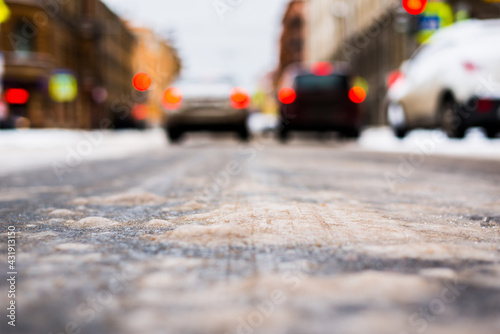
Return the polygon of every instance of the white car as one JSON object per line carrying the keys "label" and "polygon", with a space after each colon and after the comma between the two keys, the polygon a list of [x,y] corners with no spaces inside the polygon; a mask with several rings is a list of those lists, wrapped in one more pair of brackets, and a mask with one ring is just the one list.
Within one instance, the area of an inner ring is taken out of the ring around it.
{"label": "white car", "polygon": [[408,131],[417,128],[442,128],[451,138],[463,138],[468,127],[483,127],[490,138],[494,137],[500,131],[500,20],[470,20],[455,24],[439,31],[408,60],[401,67],[400,71],[393,72],[388,78],[387,111],[388,121],[398,137],[403,138]]}

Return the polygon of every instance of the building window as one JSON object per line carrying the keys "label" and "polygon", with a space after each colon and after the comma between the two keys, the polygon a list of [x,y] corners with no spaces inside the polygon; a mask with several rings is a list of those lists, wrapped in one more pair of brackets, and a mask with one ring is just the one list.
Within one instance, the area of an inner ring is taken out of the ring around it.
{"label": "building window", "polygon": [[303,42],[302,38],[301,38],[294,37],[290,39],[288,43],[289,50],[293,52],[301,52],[303,47]]}
{"label": "building window", "polygon": [[25,18],[20,20],[15,23],[13,31],[10,37],[14,51],[22,53],[30,53],[35,51],[35,41],[37,33],[37,30],[33,23]]}
{"label": "building window", "polygon": [[95,4],[94,0],[83,0],[82,3],[82,11],[85,16],[90,17],[88,16],[93,16],[95,13]]}
{"label": "building window", "polygon": [[303,27],[303,23],[304,23],[301,17],[293,17],[289,22],[289,28],[292,29],[301,29]]}

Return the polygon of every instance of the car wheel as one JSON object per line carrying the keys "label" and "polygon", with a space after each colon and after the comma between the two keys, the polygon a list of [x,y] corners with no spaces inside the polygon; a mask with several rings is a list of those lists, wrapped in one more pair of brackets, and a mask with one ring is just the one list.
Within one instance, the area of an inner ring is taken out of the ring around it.
{"label": "car wheel", "polygon": [[498,128],[488,127],[490,128],[486,128],[486,134],[488,138],[492,139],[496,138],[499,131],[498,132]]}
{"label": "car wheel", "polygon": [[360,134],[360,130],[357,128],[350,128],[352,129],[347,129],[341,132],[341,136],[344,138],[349,139],[355,139],[359,138]]}
{"label": "car wheel", "polygon": [[387,111],[387,118],[388,122],[392,129],[394,134],[397,138],[402,139],[407,135],[408,131],[406,116],[404,108],[401,104],[393,102],[388,104]]}
{"label": "car wheel", "polygon": [[450,138],[454,138],[461,139],[465,137],[466,127],[464,124],[464,121],[459,112],[461,107],[452,99],[448,97],[441,105],[440,111],[441,119],[441,127],[446,134]]}
{"label": "car wheel", "polygon": [[289,130],[285,128],[283,128],[279,130],[278,137],[281,143],[286,143],[289,139]]}
{"label": "car wheel", "polygon": [[182,137],[183,133],[181,129],[177,128],[171,128],[167,129],[167,134],[169,139],[171,143],[179,143]]}
{"label": "car wheel", "polygon": [[250,138],[250,134],[246,126],[243,126],[237,130],[238,135],[241,141],[248,142]]}
{"label": "car wheel", "polygon": [[399,139],[404,139],[406,136],[408,132],[406,129],[394,129],[394,135]]}

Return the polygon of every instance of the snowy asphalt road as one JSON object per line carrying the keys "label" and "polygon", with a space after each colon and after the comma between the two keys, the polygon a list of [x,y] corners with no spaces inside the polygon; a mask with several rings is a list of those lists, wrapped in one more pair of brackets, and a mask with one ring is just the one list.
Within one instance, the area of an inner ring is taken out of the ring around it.
{"label": "snowy asphalt road", "polygon": [[[193,140],[181,146],[153,147],[106,159],[86,159],[58,175],[50,165],[42,164],[35,170],[11,171],[0,176],[1,250],[6,263],[7,226],[15,226],[17,233],[17,327],[8,326],[5,314],[1,318],[0,332],[25,334],[100,333],[267,333],[367,333],[492,334],[500,332],[500,161],[489,158],[427,154],[431,141],[419,151],[392,153],[374,152],[348,142],[296,140],[286,147],[264,138],[242,146],[230,140]],[[1,266],[0,309],[7,314],[7,264]]]}

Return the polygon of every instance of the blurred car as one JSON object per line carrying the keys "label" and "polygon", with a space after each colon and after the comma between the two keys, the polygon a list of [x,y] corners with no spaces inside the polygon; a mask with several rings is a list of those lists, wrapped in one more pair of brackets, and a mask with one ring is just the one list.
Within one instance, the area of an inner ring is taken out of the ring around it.
{"label": "blurred car", "polygon": [[468,127],[483,127],[489,137],[494,137],[500,128],[500,20],[471,20],[458,23],[450,27],[440,30],[407,61],[402,65],[400,71],[393,72],[388,79],[388,91],[387,118],[396,135],[401,138],[414,128],[442,128],[450,138],[463,138]]}
{"label": "blurred car", "polygon": [[167,113],[165,129],[171,142],[178,142],[184,133],[196,131],[207,131],[218,132],[227,131],[236,132],[241,140],[249,140],[249,132],[247,126],[247,122],[249,115],[248,107],[250,106],[251,99],[249,95],[243,88],[235,87],[230,79],[219,78],[215,79],[201,79],[182,79],[166,90],[163,101]]}
{"label": "blurred car", "polygon": [[359,136],[361,127],[362,115],[359,103],[363,102],[366,96],[365,90],[360,87],[352,87],[352,78],[347,69],[330,63],[320,62],[308,67],[301,65],[292,65],[284,72],[278,95],[281,124],[279,131],[279,137],[281,141],[287,141],[290,131],[316,131],[320,132],[337,131],[344,137],[354,138]]}

